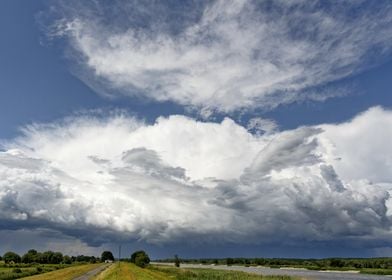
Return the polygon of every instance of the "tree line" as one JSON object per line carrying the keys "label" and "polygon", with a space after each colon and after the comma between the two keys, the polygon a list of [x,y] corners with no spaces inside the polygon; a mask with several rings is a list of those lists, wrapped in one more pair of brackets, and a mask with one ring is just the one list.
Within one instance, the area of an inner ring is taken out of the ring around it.
{"label": "tree line", "polygon": [[92,263],[99,262],[101,259],[94,256],[83,256],[85,255],[72,256],[64,255],[60,252],[47,251],[43,252],[39,252],[35,249],[31,249],[21,256],[14,252],[10,251],[5,253],[0,259],[4,261],[6,264],[13,263],[24,263],[28,264],[32,263],[45,264],[71,264],[75,262],[88,262]]}
{"label": "tree line", "polygon": [[[43,252],[39,252],[35,249],[31,249],[21,256],[14,252],[10,251],[5,253],[0,259],[4,261],[7,264],[20,264],[18,263],[30,264],[34,263],[39,264],[71,264],[77,262],[87,262],[92,263],[110,261],[115,261],[114,257],[111,251],[106,251],[102,252],[101,257],[79,255],[77,256],[72,256],[64,255],[60,252],[47,251]],[[145,251],[140,250],[135,252],[131,254],[130,258],[122,260],[134,263],[140,267],[145,267],[150,263],[150,259],[148,255]]]}

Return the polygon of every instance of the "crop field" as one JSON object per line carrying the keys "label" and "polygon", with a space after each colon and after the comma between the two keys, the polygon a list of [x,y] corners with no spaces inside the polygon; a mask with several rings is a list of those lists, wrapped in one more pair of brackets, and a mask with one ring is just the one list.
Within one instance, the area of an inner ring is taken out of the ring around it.
{"label": "crop field", "polygon": [[225,271],[206,269],[187,269],[159,266],[150,266],[147,268],[141,268],[129,263],[122,263],[114,265],[102,273],[93,279],[96,280],[114,280],[118,279],[125,280],[196,280],[292,280],[297,278],[286,276],[264,276],[232,271]]}

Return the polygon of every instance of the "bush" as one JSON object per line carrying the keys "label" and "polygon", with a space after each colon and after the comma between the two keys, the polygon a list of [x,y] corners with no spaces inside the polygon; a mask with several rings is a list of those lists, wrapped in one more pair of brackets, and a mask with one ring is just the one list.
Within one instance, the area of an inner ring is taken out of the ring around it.
{"label": "bush", "polygon": [[177,254],[176,256],[175,254],[174,259],[174,263],[176,267],[180,267],[180,260]]}
{"label": "bush", "polygon": [[138,266],[143,268],[150,263],[150,259],[146,252],[144,251],[135,251],[131,256],[131,262],[136,264]]}
{"label": "bush", "polygon": [[19,268],[15,268],[11,271],[14,273],[22,273],[22,270]]}

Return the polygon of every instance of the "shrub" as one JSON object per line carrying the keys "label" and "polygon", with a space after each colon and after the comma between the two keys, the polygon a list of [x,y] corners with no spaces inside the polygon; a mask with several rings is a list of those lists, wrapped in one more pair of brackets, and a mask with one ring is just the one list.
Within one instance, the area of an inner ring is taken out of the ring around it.
{"label": "shrub", "polygon": [[131,256],[131,262],[136,264],[138,266],[143,268],[150,263],[150,259],[146,252],[144,251],[135,251]]}
{"label": "shrub", "polygon": [[22,273],[22,270],[19,268],[15,268],[11,271],[14,273]]}
{"label": "shrub", "polygon": [[174,259],[174,263],[176,267],[180,267],[180,260],[177,254],[176,256],[175,254]]}

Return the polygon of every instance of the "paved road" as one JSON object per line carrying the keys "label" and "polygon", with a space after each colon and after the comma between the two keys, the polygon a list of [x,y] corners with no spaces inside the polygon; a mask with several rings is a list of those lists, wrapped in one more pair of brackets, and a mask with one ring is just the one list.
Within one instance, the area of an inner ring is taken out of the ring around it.
{"label": "paved road", "polygon": [[104,270],[109,266],[112,264],[104,264],[94,269],[89,271],[83,275],[75,278],[72,280],[89,280],[90,277],[97,275]]}
{"label": "paved road", "polygon": [[306,279],[313,280],[335,280],[339,279],[346,280],[384,280],[388,279],[391,280],[392,278],[391,276],[387,276],[369,275],[356,273],[338,272],[327,272],[307,270],[297,269],[275,269],[264,267],[255,267],[233,266],[219,265],[215,266],[207,265],[200,265],[182,264],[181,267],[186,268],[207,268],[223,270],[232,270],[241,271],[258,274],[269,275],[286,275],[302,277]]}

